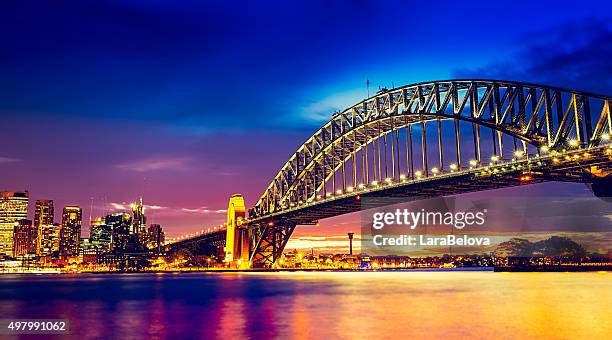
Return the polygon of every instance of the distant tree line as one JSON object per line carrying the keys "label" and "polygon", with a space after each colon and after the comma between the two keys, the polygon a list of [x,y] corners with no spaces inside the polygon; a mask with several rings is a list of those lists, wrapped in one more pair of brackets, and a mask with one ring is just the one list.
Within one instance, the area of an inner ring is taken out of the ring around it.
{"label": "distant tree line", "polygon": [[579,244],[567,237],[553,236],[547,239],[535,242],[530,242],[529,240],[520,238],[513,238],[505,242],[500,243],[494,251],[492,255],[499,257],[543,257],[547,256],[566,257],[582,257],[587,256],[587,251]]}

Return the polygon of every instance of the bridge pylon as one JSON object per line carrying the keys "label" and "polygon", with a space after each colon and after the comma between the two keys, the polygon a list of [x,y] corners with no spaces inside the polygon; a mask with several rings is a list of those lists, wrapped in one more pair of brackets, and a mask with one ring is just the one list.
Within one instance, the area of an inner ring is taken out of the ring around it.
{"label": "bridge pylon", "polygon": [[230,197],[227,213],[227,221],[225,255],[225,261],[233,268],[244,269],[249,267],[249,234],[247,226],[244,222],[246,213],[245,205],[243,196],[240,194],[235,194]]}

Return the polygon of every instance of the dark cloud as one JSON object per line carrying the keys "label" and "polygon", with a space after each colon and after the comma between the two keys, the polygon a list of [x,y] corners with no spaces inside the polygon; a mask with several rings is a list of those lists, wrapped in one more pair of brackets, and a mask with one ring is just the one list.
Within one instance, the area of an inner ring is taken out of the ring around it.
{"label": "dark cloud", "polygon": [[521,37],[517,45],[524,44],[515,54],[506,57],[497,62],[475,69],[458,69],[454,75],[459,78],[470,78],[475,77],[527,81],[610,95],[612,90],[612,23],[595,20],[588,23],[570,24],[566,23],[549,30],[539,31]]}

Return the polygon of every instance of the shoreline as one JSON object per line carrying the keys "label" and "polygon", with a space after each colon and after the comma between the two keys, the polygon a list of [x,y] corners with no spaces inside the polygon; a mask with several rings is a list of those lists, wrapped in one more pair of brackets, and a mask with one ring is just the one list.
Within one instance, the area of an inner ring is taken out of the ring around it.
{"label": "shoreline", "polygon": [[171,274],[194,273],[271,273],[294,272],[361,272],[365,273],[370,272],[499,272],[572,272],[612,272],[612,266],[540,266],[535,268],[523,267],[470,267],[448,268],[438,268],[434,267],[426,268],[393,268],[363,269],[307,268],[302,269],[296,268],[256,269],[204,269],[182,270],[152,271],[91,271],[69,272],[14,272],[0,273],[0,278],[4,275],[54,275],[95,274]]}

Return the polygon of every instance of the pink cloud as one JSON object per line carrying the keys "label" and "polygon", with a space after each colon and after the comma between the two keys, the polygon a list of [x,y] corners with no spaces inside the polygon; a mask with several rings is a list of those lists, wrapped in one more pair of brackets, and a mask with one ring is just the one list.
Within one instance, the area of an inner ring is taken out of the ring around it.
{"label": "pink cloud", "polygon": [[195,209],[187,208],[182,208],[181,211],[188,213],[208,214],[213,213],[225,213],[228,211],[224,209],[211,210],[206,207],[202,207],[200,208],[193,208]]}
{"label": "pink cloud", "polygon": [[190,164],[192,163],[192,159],[187,157],[181,158],[182,157],[174,158],[157,158],[153,157],[133,162],[125,163],[116,165],[115,167],[123,170],[139,172],[145,172],[163,170],[183,170],[188,169]]}
{"label": "pink cloud", "polygon": [[4,157],[0,156],[0,163],[11,163],[24,161],[21,159],[14,158],[8,157]]}

